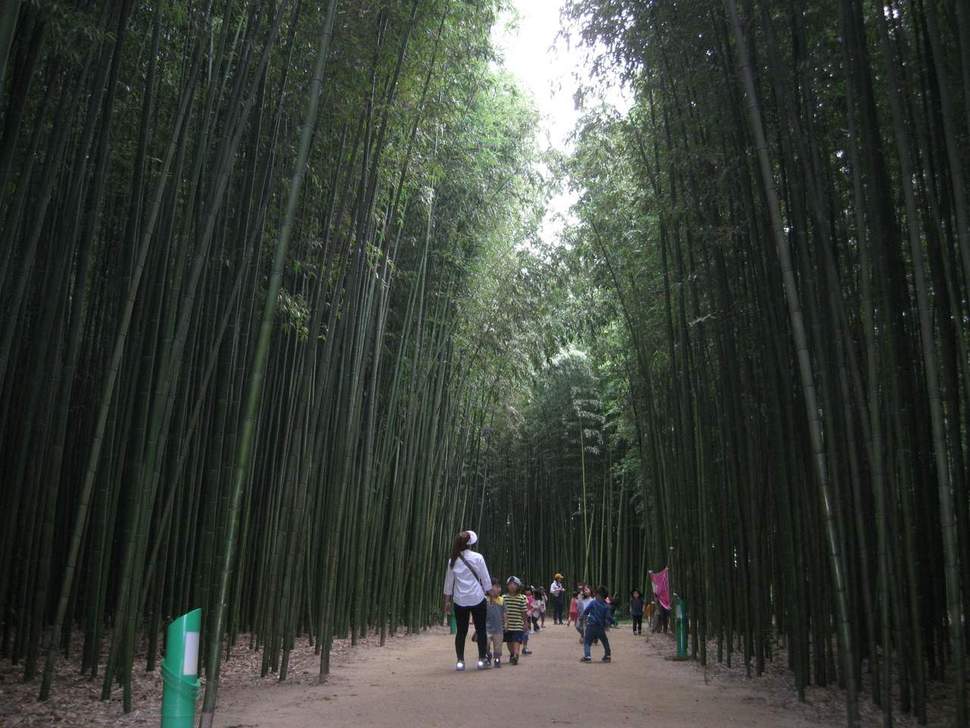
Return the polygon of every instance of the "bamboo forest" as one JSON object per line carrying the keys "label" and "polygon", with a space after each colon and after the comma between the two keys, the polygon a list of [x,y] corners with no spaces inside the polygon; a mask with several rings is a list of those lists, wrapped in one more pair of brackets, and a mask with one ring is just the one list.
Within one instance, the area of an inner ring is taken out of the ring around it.
{"label": "bamboo forest", "polygon": [[[0,673],[0,725],[17,724],[9,683],[40,706],[79,683],[123,716],[144,707],[136,681],[161,669],[167,624],[187,610],[201,608],[200,726],[210,727],[225,704],[219,683],[227,661],[246,653],[259,676],[288,681],[295,649],[313,652],[312,680],[326,681],[337,644],[353,646],[442,628],[441,579],[455,533],[474,528],[492,576],[608,586],[622,603],[664,566],[686,613],[688,670],[737,669],[751,688],[780,670],[795,705],[828,688],[839,696],[834,725],[970,727],[970,1],[956,0],[556,0],[557,40],[587,58],[565,147],[544,140],[544,113],[504,62],[497,36],[521,0],[0,0]],[[614,83],[629,101],[611,105],[600,91]],[[440,670],[448,671],[449,639],[439,637]]]}

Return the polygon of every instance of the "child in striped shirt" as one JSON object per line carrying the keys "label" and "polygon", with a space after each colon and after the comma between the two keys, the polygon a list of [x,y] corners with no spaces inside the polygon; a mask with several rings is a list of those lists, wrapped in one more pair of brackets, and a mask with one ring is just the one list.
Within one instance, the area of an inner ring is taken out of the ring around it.
{"label": "child in striped shirt", "polygon": [[505,616],[505,628],[504,637],[509,649],[509,664],[517,666],[523,638],[523,634],[527,627],[527,604],[525,596],[520,592],[521,582],[517,577],[511,576],[507,581],[507,593],[504,598]]}

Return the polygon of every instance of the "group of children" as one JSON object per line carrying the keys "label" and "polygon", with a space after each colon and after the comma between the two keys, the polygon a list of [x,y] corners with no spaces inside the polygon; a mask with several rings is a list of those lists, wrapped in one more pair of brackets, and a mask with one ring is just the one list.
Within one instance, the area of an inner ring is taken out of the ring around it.
{"label": "group of children", "polygon": [[[543,628],[547,600],[543,589],[529,586],[523,590],[522,580],[512,575],[506,582],[506,590],[503,595],[499,579],[492,579],[487,597],[486,634],[474,634],[473,641],[484,639],[487,644],[486,667],[501,668],[504,644],[508,650],[508,664],[518,665],[520,656],[533,654],[529,649],[529,635]],[[616,604],[605,587],[600,587],[594,594],[590,586],[582,585],[570,603],[569,622],[575,622],[584,646],[582,662],[591,662],[591,644],[602,643],[604,650],[603,662],[611,662],[611,648],[605,630],[617,624],[615,616]]]}
{"label": "group of children", "polygon": [[[567,624],[574,623],[581,637],[585,634],[585,621],[583,616],[589,605],[595,601],[594,593],[591,586],[580,584],[574,593],[569,605]],[[633,589],[630,596],[629,609],[634,635],[642,635],[642,627],[645,615],[649,624],[652,620],[655,604],[645,602],[642,592],[638,589]],[[611,610],[611,615],[615,616],[617,605],[617,598],[606,593],[604,600]]]}
{"label": "group of children", "polygon": [[502,594],[501,586],[498,579],[491,579],[491,588],[487,594],[486,635],[474,634],[473,640],[486,639],[488,646],[486,666],[500,668],[502,664],[503,644],[507,645],[509,654],[508,664],[517,665],[520,656],[533,654],[528,647],[530,632],[539,632],[544,625],[546,602],[544,591],[530,586],[523,591],[522,581],[517,577],[511,575],[506,582],[506,594]]}
{"label": "group of children", "polygon": [[[548,600],[543,589],[530,586],[526,588],[518,577],[512,576],[507,579],[504,595],[499,579],[491,579],[491,587],[487,594],[486,633],[473,635],[473,641],[485,640],[487,645],[485,667],[502,667],[503,645],[508,648],[508,664],[517,665],[521,656],[533,654],[529,649],[529,634],[542,630]],[[574,624],[583,645],[582,662],[591,662],[591,645],[602,644],[604,651],[603,662],[611,662],[611,647],[607,634],[607,629],[618,624],[615,615],[619,601],[602,586],[595,590],[589,585],[579,584],[569,603],[567,625]],[[629,609],[634,635],[641,635],[645,614],[649,625],[654,605],[645,602],[643,594],[635,588],[630,595]]]}

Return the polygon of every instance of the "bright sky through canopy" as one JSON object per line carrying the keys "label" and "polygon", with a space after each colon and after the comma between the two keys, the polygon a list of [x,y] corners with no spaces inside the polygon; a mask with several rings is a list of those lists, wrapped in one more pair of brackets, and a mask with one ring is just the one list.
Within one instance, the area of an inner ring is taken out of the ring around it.
{"label": "bright sky through canopy", "polygon": [[[540,133],[543,147],[565,152],[570,150],[568,138],[583,112],[575,108],[574,97],[579,85],[593,87],[594,94],[585,103],[597,103],[599,98],[623,112],[627,111],[631,102],[630,95],[617,83],[607,85],[591,83],[589,49],[574,41],[571,47],[559,34],[563,27],[562,10],[566,0],[509,0],[513,10],[502,15],[493,32],[493,39],[502,57],[504,67],[532,97],[540,114]],[[541,237],[545,245],[556,245],[564,224],[569,218],[569,209],[576,197],[567,190],[562,190],[550,200],[542,226]]]}

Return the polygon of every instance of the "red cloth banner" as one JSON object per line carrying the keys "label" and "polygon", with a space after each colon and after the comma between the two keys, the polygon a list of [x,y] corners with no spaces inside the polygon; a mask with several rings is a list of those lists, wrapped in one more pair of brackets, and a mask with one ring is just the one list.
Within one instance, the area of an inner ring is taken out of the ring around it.
{"label": "red cloth banner", "polygon": [[669,568],[662,569],[662,571],[650,574],[654,594],[662,607],[667,610],[671,610],[671,603],[669,585]]}

